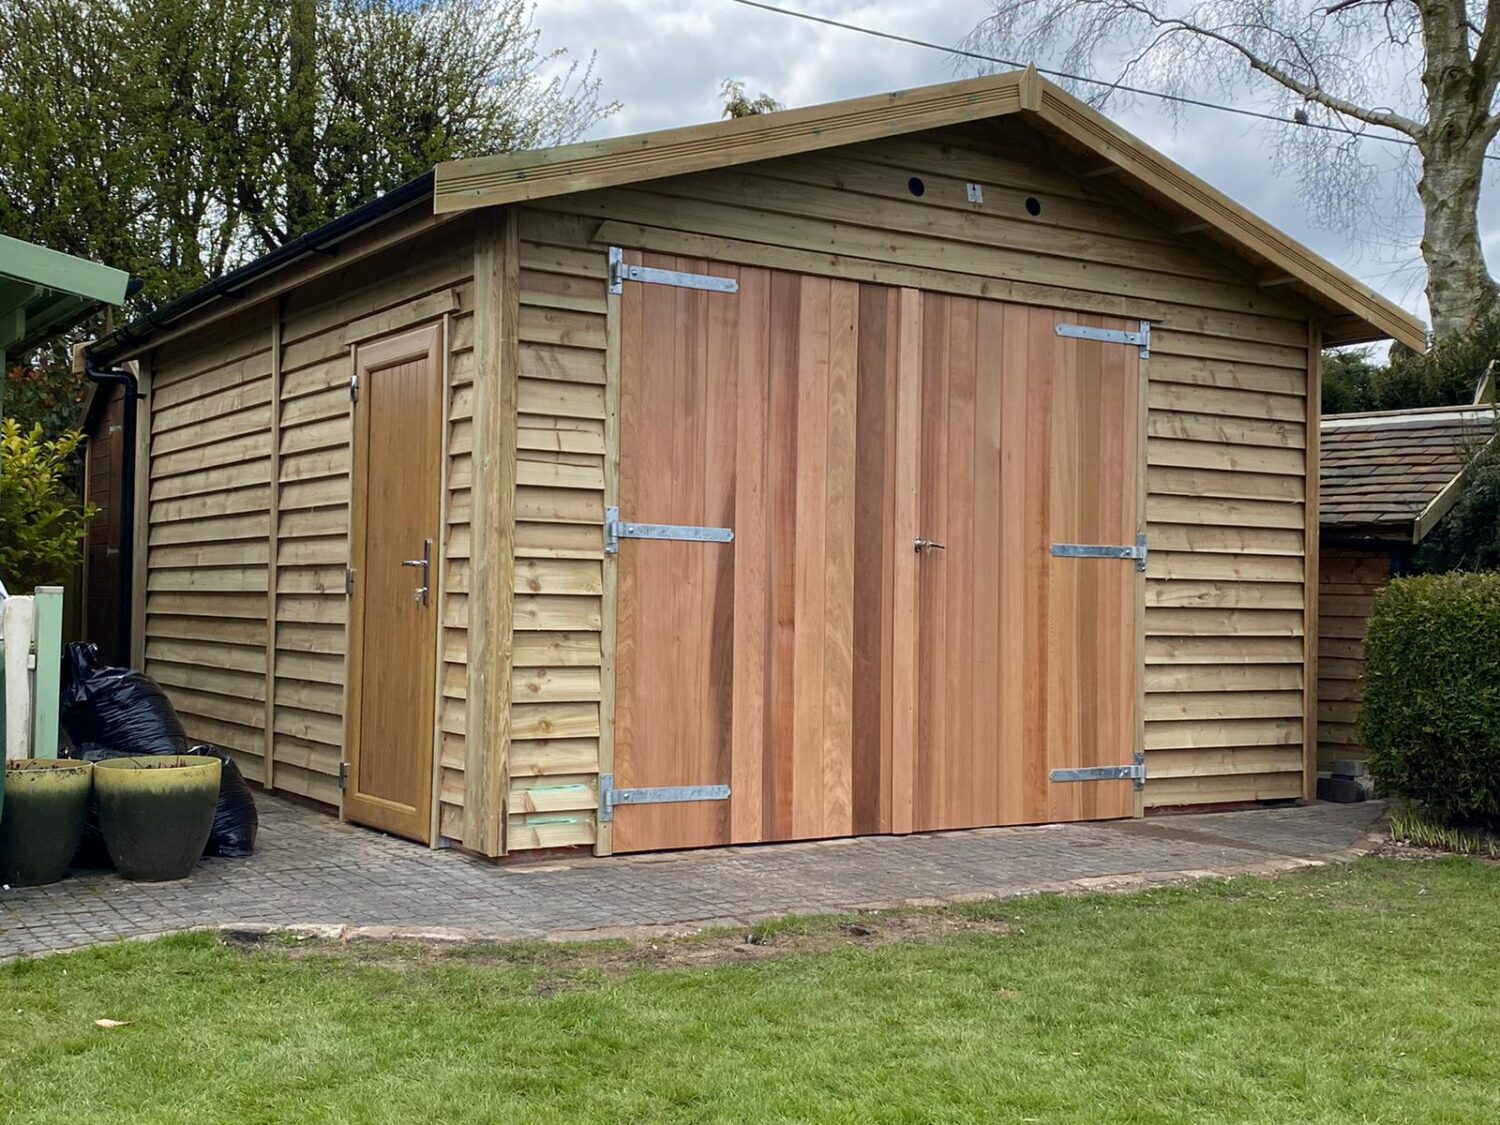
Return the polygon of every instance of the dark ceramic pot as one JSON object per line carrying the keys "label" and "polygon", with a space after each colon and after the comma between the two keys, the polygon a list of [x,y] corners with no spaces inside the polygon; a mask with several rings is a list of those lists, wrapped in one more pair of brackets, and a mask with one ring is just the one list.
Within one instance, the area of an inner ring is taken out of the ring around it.
{"label": "dark ceramic pot", "polygon": [[56,882],[63,877],[78,846],[84,825],[92,783],[92,763],[62,759],[21,759],[5,763],[6,803],[0,822],[0,885],[33,886]]}
{"label": "dark ceramic pot", "polygon": [[211,757],[163,755],[109,759],[96,763],[95,786],[101,833],[111,861],[124,878],[141,881],[161,881],[187,878],[202,856],[210,831],[218,796],[222,763]]}

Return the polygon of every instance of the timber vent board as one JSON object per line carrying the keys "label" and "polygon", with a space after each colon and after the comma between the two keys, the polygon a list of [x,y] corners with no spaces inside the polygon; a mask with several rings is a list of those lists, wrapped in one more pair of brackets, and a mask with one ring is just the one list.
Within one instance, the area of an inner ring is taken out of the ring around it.
{"label": "timber vent board", "polygon": [[[380,797],[405,818],[404,834],[489,855],[569,846],[618,851],[1129,815],[1170,806],[1302,797],[1313,779],[1317,427],[1308,425],[1322,343],[1397,338],[1419,344],[1423,326],[1030,72],[656,134],[442,166],[422,203],[327,232],[325,251],[237,277],[234,301],[208,294],[164,323],[131,326],[95,347],[102,361],[140,359],[145,398],[134,614],[143,666],[164,684],[194,736],[226,746],[253,779],[372,820],[348,764],[380,760]],[[418,653],[364,634],[372,597],[416,598],[401,610]],[[438,383],[439,432],[386,409],[424,381]],[[422,521],[383,517],[371,483],[421,492]],[[402,723],[349,723],[376,701]],[[375,644],[379,682],[350,677]],[[402,573],[361,576],[361,558]]]}
{"label": "timber vent board", "polygon": [[1321,423],[1320,514],[1322,549],[1319,567],[1318,768],[1327,772],[1337,760],[1366,758],[1357,730],[1367,622],[1377,591],[1404,569],[1414,548],[1435,528],[1461,495],[1467,467],[1497,436],[1494,406],[1476,405],[1324,416]]}

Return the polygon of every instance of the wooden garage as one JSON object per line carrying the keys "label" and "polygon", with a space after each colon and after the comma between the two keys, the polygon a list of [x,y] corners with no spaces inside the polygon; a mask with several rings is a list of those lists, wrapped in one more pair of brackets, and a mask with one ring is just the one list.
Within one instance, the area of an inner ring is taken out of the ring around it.
{"label": "wooden garage", "polygon": [[255,781],[333,805],[353,821],[490,855],[561,846],[609,852],[1123,816],[1174,806],[1295,798],[1307,794],[1315,769],[1317,426],[1307,426],[1322,346],[1392,338],[1420,347],[1422,325],[1029,71],[735,121],[451,164],[95,345],[96,365],[138,362],[143,406],[132,619],[134,657],[168,689],[194,735],[226,746]]}

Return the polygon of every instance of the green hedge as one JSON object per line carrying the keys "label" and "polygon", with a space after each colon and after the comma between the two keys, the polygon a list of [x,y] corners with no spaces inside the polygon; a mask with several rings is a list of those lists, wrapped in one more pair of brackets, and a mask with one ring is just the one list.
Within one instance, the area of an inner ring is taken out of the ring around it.
{"label": "green hedge", "polygon": [[1387,793],[1413,800],[1447,823],[1500,826],[1500,574],[1451,574],[1396,579],[1377,597],[1367,632],[1360,730],[1375,778]]}

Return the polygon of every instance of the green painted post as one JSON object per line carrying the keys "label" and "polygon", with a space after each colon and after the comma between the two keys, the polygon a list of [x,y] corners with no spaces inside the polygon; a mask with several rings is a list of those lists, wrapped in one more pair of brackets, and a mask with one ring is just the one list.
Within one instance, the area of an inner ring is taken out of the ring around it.
{"label": "green painted post", "polygon": [[33,730],[33,756],[37,758],[54,758],[58,757],[59,735],[61,636],[64,591],[61,587],[45,586],[35,589],[35,651]]}

